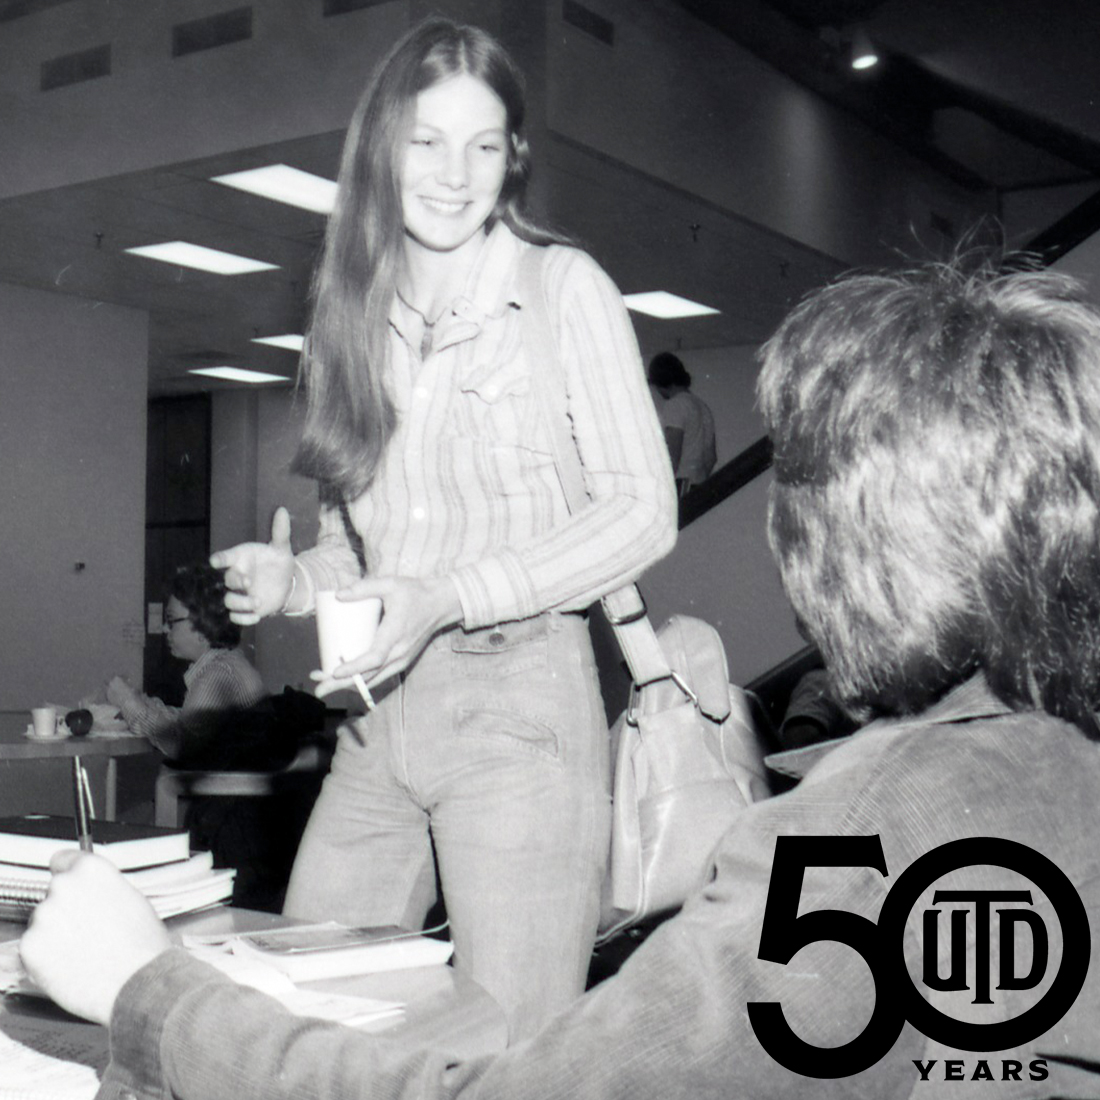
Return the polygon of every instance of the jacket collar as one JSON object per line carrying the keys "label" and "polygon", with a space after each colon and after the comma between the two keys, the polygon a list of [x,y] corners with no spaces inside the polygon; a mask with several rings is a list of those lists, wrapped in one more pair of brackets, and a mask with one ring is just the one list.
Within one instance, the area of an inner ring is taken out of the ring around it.
{"label": "jacket collar", "polygon": [[1008,708],[990,692],[984,673],[980,672],[957,687],[919,715],[875,720],[853,735],[769,755],[764,759],[767,766],[781,774],[798,779],[803,778],[814,765],[835,748],[850,741],[867,737],[884,730],[955,723],[974,719],[1000,716],[1010,713]]}

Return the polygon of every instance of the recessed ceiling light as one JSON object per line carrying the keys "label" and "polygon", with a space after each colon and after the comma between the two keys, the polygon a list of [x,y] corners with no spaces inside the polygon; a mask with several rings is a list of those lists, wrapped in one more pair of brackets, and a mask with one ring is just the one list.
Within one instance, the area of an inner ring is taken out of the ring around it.
{"label": "recessed ceiling light", "polygon": [[330,214],[335,204],[337,185],[334,181],[282,164],[276,164],[259,168],[212,177],[212,181],[321,214]]}
{"label": "recessed ceiling light", "polygon": [[665,291],[654,291],[624,295],[624,301],[630,310],[663,319],[673,319],[718,314],[718,310],[692,301]]}
{"label": "recessed ceiling light", "polygon": [[878,52],[866,32],[862,28],[858,28],[853,35],[851,50],[850,64],[852,69],[859,71],[870,69],[877,65],[880,59]]}
{"label": "recessed ceiling light", "polygon": [[251,342],[257,343],[298,352],[302,351],[304,344],[304,336],[300,334],[285,334],[279,335],[253,338]]}
{"label": "recessed ceiling light", "polygon": [[229,366],[218,366],[207,368],[198,368],[190,370],[189,373],[225,380],[253,384],[276,382],[287,382],[291,380],[287,377],[263,372]]}
{"label": "recessed ceiling light", "polygon": [[235,275],[277,269],[276,265],[181,241],[174,241],[160,244],[124,249],[128,253],[168,263],[225,275]]}

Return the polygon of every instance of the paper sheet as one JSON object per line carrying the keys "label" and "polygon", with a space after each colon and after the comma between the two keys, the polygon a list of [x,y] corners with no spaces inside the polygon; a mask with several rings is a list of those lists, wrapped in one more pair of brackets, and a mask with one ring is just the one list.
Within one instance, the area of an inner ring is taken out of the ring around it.
{"label": "paper sheet", "polygon": [[[109,1030],[73,1019],[43,999],[39,1003],[8,1001],[0,1012],[0,1100],[92,1100],[109,1060]],[[401,1017],[405,1009],[401,1003],[331,993],[297,987],[280,971],[233,956],[225,949],[198,943],[186,944],[195,956],[217,967],[238,982],[272,995],[292,1013],[355,1026],[375,1025]],[[0,993],[42,994],[28,981],[18,953],[18,941],[0,942]]]}
{"label": "paper sheet", "polygon": [[109,1060],[108,1030],[91,1024],[84,1024],[58,1016],[52,1018],[44,1012],[24,1015],[11,1011],[0,1012],[0,1100],[92,1100]]}

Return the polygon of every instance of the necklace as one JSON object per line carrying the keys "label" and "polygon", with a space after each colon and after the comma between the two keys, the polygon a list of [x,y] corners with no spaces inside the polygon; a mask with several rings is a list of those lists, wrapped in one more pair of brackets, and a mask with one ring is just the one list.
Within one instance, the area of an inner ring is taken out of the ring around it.
{"label": "necklace", "polygon": [[428,356],[433,342],[434,328],[446,311],[446,306],[434,320],[429,320],[426,314],[409,301],[395,285],[395,293],[404,306],[417,315],[422,320],[423,330],[420,345],[420,356],[422,360]]}
{"label": "necklace", "polygon": [[395,292],[400,301],[411,311],[421,318],[424,325],[429,329],[434,327],[442,317],[446,311],[446,307],[443,308],[434,320],[430,320],[426,314],[411,302],[402,294],[401,290],[395,287]]}

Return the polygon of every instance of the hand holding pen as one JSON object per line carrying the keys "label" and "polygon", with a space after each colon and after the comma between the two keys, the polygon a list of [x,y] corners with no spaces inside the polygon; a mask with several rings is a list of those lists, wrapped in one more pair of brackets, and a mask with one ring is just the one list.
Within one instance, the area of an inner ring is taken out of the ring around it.
{"label": "hand holding pen", "polygon": [[80,851],[93,852],[90,822],[94,814],[87,773],[79,757],[74,755],[72,759],[74,804],[77,835]]}

